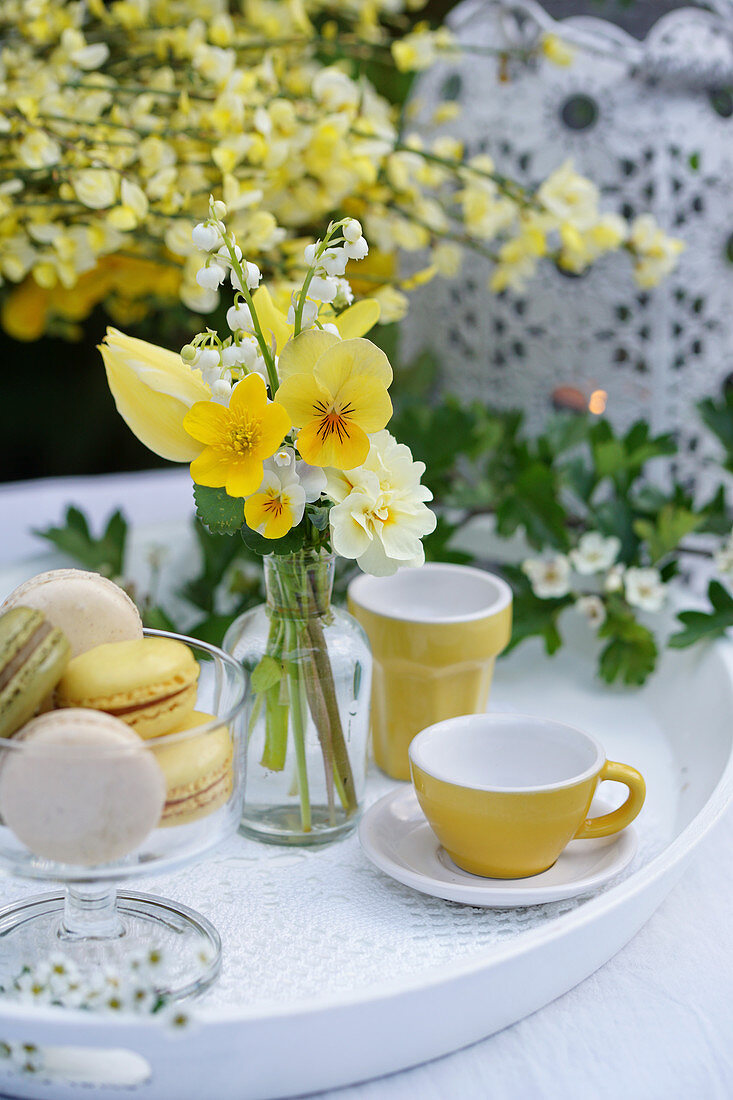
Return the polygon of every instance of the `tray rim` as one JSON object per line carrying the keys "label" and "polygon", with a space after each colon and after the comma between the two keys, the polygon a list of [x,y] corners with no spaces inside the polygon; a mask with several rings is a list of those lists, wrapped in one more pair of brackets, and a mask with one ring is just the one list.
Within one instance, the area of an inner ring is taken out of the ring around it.
{"label": "tray rim", "polygon": [[[363,1007],[398,996],[426,992],[476,974],[519,957],[546,943],[551,943],[600,918],[644,891],[677,866],[682,868],[686,859],[733,802],[733,737],[729,753],[719,779],[705,804],[672,842],[650,861],[621,882],[611,886],[597,897],[539,927],[520,934],[505,944],[493,945],[488,949],[455,962],[432,967],[428,974],[382,981],[365,990],[340,991],[301,1001],[289,1006],[232,1006],[194,1008],[197,1034],[219,1026],[294,1020],[336,1010]],[[36,1006],[0,997],[0,1021],[7,1020],[16,1026],[30,1023],[52,1025],[58,1034],[68,1028],[77,1034],[81,1025],[88,1040],[108,1041],[109,1033],[132,1042],[155,1033],[163,1040],[162,1029],[154,1018],[97,1016],[80,1010],[49,1006]],[[733,638],[722,638],[710,644],[721,656],[733,689]],[[181,1040],[174,1035],[170,1041],[177,1043]]]}

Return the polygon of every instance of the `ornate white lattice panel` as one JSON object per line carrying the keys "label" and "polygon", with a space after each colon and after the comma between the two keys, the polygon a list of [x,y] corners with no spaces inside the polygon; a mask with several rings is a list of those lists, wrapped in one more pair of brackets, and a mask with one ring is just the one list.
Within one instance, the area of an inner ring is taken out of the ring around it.
{"label": "ornate white lattice panel", "polygon": [[[587,397],[597,389],[608,392],[607,414],[621,428],[643,415],[656,430],[676,430],[682,449],[676,473],[698,484],[716,479],[715,469],[704,472],[718,450],[693,413],[694,403],[717,391],[733,370],[733,93],[733,37],[733,6],[729,25],[718,15],[690,8],[664,15],[641,44],[613,25],[595,18],[572,18],[557,26],[560,36],[590,43],[590,49],[578,49],[571,68],[511,62],[509,82],[500,82],[495,58],[468,53],[446,60],[423,76],[416,87],[417,130],[434,137],[437,129],[429,122],[438,101],[452,97],[463,107],[459,118],[439,130],[462,138],[468,153],[489,152],[500,170],[534,184],[568,158],[602,188],[604,207],[632,216],[650,210],[664,228],[688,244],[677,270],[659,289],[643,292],[634,286],[625,256],[608,256],[582,276],[571,276],[546,264],[524,292],[488,293],[489,262],[468,253],[459,276],[451,282],[436,280],[417,293],[403,329],[402,346],[406,360],[428,345],[436,354],[451,388],[465,398],[478,398],[496,406],[524,408],[530,429],[539,429],[552,406],[552,393],[560,384],[575,387]],[[501,48],[553,26],[545,11],[531,3],[514,4],[468,0],[452,13],[453,31],[466,44]]]}

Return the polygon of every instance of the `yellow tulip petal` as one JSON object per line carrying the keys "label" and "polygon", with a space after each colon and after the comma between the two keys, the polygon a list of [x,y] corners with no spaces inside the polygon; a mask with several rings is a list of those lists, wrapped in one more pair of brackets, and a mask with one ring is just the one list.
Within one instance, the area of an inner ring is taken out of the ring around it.
{"label": "yellow tulip petal", "polygon": [[226,484],[231,465],[231,456],[222,449],[207,446],[198,457],[191,464],[190,469],[191,477],[197,484],[209,487],[222,487]]}
{"label": "yellow tulip petal", "polygon": [[285,436],[292,426],[290,417],[284,407],[277,402],[271,402],[262,414],[261,433],[258,442],[257,451],[263,459],[271,456],[280,446]]}
{"label": "yellow tulip petal", "polygon": [[346,340],[363,336],[373,328],[378,322],[381,310],[379,302],[372,298],[366,298],[353,304],[336,317],[334,322],[342,339]]}
{"label": "yellow tulip petal", "polygon": [[392,403],[385,387],[373,377],[352,377],[341,386],[338,395],[338,405],[340,409],[349,408],[353,410],[349,417],[369,434],[379,431],[387,425],[392,415]]}
{"label": "yellow tulip petal", "polygon": [[286,409],[295,427],[301,427],[308,423],[315,414],[315,408],[319,402],[331,403],[331,394],[316,379],[312,374],[293,374],[281,384],[275,396],[277,402]]}
{"label": "yellow tulip petal", "polygon": [[293,326],[288,324],[286,316],[275,305],[266,286],[261,286],[253,293],[253,301],[257,315],[266,338],[271,333],[275,338],[277,355],[281,352],[292,335]]}
{"label": "yellow tulip petal", "polygon": [[335,396],[341,386],[349,377],[356,375],[375,378],[386,388],[390,385],[393,375],[389,361],[384,352],[369,341],[362,339],[352,339],[339,342],[321,355],[314,369],[315,378]]}
{"label": "yellow tulip petal", "polygon": [[311,420],[299,433],[297,443],[302,458],[311,465],[316,466],[350,470],[360,465],[366,460],[369,450],[369,438],[357,424],[350,423],[348,427],[348,434],[341,437],[335,432],[328,433],[324,438],[323,433],[319,434],[320,420]]}
{"label": "yellow tulip petal", "polygon": [[248,375],[234,387],[231,396],[229,408],[235,412],[246,411],[252,416],[258,417],[262,415],[267,405],[267,392],[264,380],[259,374],[252,373]]}
{"label": "yellow tulip petal", "polygon": [[105,349],[117,356],[135,373],[145,385],[191,404],[196,401],[205,400],[210,396],[210,388],[204,383],[200,372],[184,364],[179,354],[140,339],[131,337],[109,326],[100,349],[105,356]]}
{"label": "yellow tulip petal", "polygon": [[320,357],[330,348],[341,343],[339,337],[334,334],[318,329],[308,329],[287,343],[282,350],[278,363],[278,373],[282,382],[295,374],[301,373],[308,374],[312,373]]}
{"label": "yellow tulip petal", "polygon": [[223,436],[228,435],[230,416],[225,406],[213,401],[196,402],[183,418],[183,425],[187,433],[202,444],[213,445],[221,442]]}
{"label": "yellow tulip petal", "polygon": [[171,461],[180,462],[190,461],[198,455],[201,448],[183,428],[184,418],[189,410],[189,406],[175,397],[150,389],[141,383],[135,373],[130,371],[119,358],[102,345],[100,349],[103,357],[109,387],[118,411],[132,431],[143,444],[156,454]]}
{"label": "yellow tulip petal", "polygon": [[253,455],[238,460],[235,464],[229,458],[228,473],[226,480],[226,493],[233,497],[247,497],[258,489],[262,481],[263,473],[263,461]]}

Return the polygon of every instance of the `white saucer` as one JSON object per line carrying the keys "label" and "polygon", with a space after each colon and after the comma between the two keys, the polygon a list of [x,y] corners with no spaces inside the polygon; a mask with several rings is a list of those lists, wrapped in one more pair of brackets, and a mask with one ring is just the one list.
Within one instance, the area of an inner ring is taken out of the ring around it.
{"label": "white saucer", "polygon": [[[359,839],[365,854],[377,867],[396,880],[423,893],[460,903],[483,907],[521,907],[566,899],[595,889],[621,872],[632,861],[637,849],[637,835],[631,827],[614,836],[592,840],[571,841],[553,866],[545,872],[528,878],[507,880],[489,879],[473,875],[457,867],[440,845],[421,810],[412,787],[405,785],[384,796],[367,810],[359,826]],[[595,814],[607,812],[612,808],[596,797],[591,810]]]}

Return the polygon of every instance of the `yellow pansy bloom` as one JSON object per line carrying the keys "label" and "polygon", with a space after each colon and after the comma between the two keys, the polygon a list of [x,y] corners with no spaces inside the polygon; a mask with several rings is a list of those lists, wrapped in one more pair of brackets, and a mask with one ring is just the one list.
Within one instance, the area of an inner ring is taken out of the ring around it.
{"label": "yellow pansy bloom", "polygon": [[289,470],[283,471],[265,470],[258,492],[248,498],[245,503],[244,514],[247,525],[267,539],[280,539],[300,522],[303,516],[306,499],[305,491],[299,483],[297,476],[293,476]]}
{"label": "yellow pansy bloom", "polygon": [[258,374],[250,374],[233,389],[229,407],[210,401],[197,401],[185,416],[183,426],[190,436],[205,447],[190,466],[191,476],[197,484],[210,487],[225,487],[229,496],[245,497],[255,492],[263,481],[263,462],[277,450],[291,426],[290,418],[284,407],[276,402],[268,402],[265,383]]}
{"label": "yellow pansy bloom", "polygon": [[191,461],[202,449],[184,429],[184,417],[192,405],[206,401],[210,396],[210,388],[203,380],[200,372],[187,366],[178,354],[139,339],[132,338],[113,328],[108,328],[104,341],[99,347],[104,361],[108,383],[118,411],[135,435],[153,452],[172,461]]}
{"label": "yellow pansy bloom", "polygon": [[385,427],[393,412],[387,389],[392,380],[392,370],[386,355],[372,343],[363,339],[340,340],[337,335],[320,330],[307,330],[285,345],[277,367],[282,381],[276,396],[289,414],[295,427],[299,429],[298,448],[303,459],[312,466],[351,469],[363,463],[369,451],[368,435]]}

